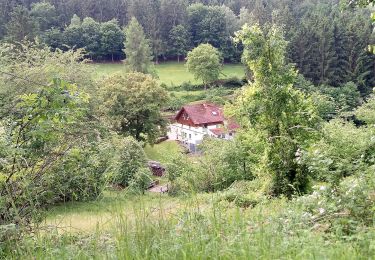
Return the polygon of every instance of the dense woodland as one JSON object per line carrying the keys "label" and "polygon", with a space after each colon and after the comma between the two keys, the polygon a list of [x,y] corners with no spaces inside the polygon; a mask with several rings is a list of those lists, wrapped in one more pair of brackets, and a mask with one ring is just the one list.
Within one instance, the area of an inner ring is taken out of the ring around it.
{"label": "dense woodland", "polygon": [[220,50],[225,62],[240,62],[242,50],[241,44],[234,44],[232,40],[234,33],[245,23],[253,24],[258,23],[262,26],[272,22],[282,25],[286,33],[286,38],[289,42],[287,53],[289,61],[296,64],[300,73],[315,84],[324,84],[336,87],[350,81],[356,83],[362,95],[370,93],[375,81],[374,56],[366,51],[366,46],[373,41],[371,22],[368,18],[370,14],[369,10],[361,9],[343,11],[337,0],[302,1],[289,0],[275,1],[254,0],[246,1],[238,0],[216,1],[160,0],[147,1],[143,0],[119,0],[99,1],[95,0],[75,1],[8,1],[0,2],[0,37],[6,41],[22,41],[25,37],[33,40],[35,36],[53,48],[65,50],[70,47],[77,48],[85,48],[88,57],[94,60],[124,60],[124,34],[122,30],[134,16],[141,24],[150,43],[154,61],[177,59],[183,59],[188,51],[202,43],[209,43]]}
{"label": "dense woodland", "polygon": [[[373,0],[346,1],[320,0],[240,1],[126,0],[8,1],[0,1],[1,20],[0,65],[0,258],[20,259],[87,259],[91,258],[152,259],[370,259],[375,255],[375,92],[375,70],[373,32]],[[181,97],[194,92],[203,95],[196,101],[221,103],[226,117],[237,122],[240,127],[231,141],[206,137],[199,146],[200,153],[191,155],[175,142],[159,142],[166,134],[169,116],[185,102]],[[186,61],[186,68],[201,84],[184,83],[180,85],[160,84],[154,64],[165,60]],[[151,158],[146,149],[160,149],[166,173],[164,177],[153,177],[147,163]],[[222,62],[242,62],[246,75],[244,79],[222,79]],[[124,71],[97,77],[94,61],[121,61]],[[151,195],[147,190],[158,181],[168,185],[168,194]],[[82,231],[87,215],[95,220],[104,219],[105,225],[98,222],[87,232]],[[78,230],[71,232],[59,224],[78,221]],[[161,149],[165,143],[175,145],[175,149]],[[62,221],[50,226],[50,218]],[[66,214],[74,216],[64,223]]]}

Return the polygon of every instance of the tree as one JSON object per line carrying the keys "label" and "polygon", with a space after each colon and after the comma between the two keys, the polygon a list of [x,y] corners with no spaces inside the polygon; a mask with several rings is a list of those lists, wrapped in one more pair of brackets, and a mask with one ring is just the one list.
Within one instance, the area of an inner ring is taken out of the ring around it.
{"label": "tree", "polygon": [[375,126],[375,97],[373,94],[363,105],[356,109],[355,114],[356,117],[360,120],[364,122],[365,124]]}
{"label": "tree", "polygon": [[128,25],[125,29],[125,44],[124,42],[125,47],[124,51],[126,56],[125,64],[128,70],[133,72],[150,73],[152,72],[152,52],[148,41],[145,37],[145,35],[142,27],[139,23],[136,18],[133,17]]}
{"label": "tree", "polygon": [[255,147],[259,146],[264,148],[257,166],[259,172],[267,175],[271,180],[271,193],[275,195],[283,194],[289,196],[296,192],[306,192],[308,188],[308,170],[301,162],[301,152],[310,144],[315,133],[314,129],[319,121],[316,110],[311,99],[293,87],[297,74],[295,68],[287,63],[285,58],[287,44],[279,28],[275,26],[269,28],[266,32],[261,30],[258,26],[249,27],[245,25],[241,31],[237,34],[236,39],[242,42],[245,48],[243,56],[244,61],[254,74],[254,81],[240,92],[233,108],[233,114],[236,115],[244,130],[243,135],[239,137]]}
{"label": "tree", "polygon": [[228,33],[227,24],[229,24],[229,19],[227,22],[226,16],[225,9],[219,6],[207,6],[200,4],[193,4],[187,9],[188,13],[188,22],[190,30],[193,47],[203,43],[208,43],[216,48],[221,49],[226,45],[227,39],[231,36]]}
{"label": "tree", "polygon": [[37,24],[34,18],[30,14],[29,10],[23,6],[18,5],[14,8],[10,15],[10,21],[6,24],[7,38],[10,41],[15,42],[25,40],[25,38],[32,40],[36,36],[37,32]]}
{"label": "tree", "polygon": [[206,88],[209,83],[218,79],[222,68],[221,63],[221,56],[218,50],[209,44],[202,44],[197,47],[188,53],[187,58],[187,67],[189,72],[193,73],[196,79],[202,80]]}
{"label": "tree", "polygon": [[53,27],[57,26],[57,15],[55,7],[49,3],[45,2],[40,2],[32,4],[31,12],[30,13],[31,17],[33,17],[36,21],[40,32],[44,32],[49,29]]}
{"label": "tree", "polygon": [[82,23],[80,17],[78,17],[75,13],[71,20],[70,24],[64,31],[64,42],[69,48],[73,48],[75,49],[84,47],[84,43],[82,31],[82,26],[81,28]]}
{"label": "tree", "polygon": [[188,32],[185,28],[184,26],[180,25],[173,27],[171,31],[170,30],[169,41],[170,51],[172,55],[177,56],[178,63],[179,61],[180,63],[180,57],[186,55],[186,54],[188,50],[188,40],[189,42]]}
{"label": "tree", "polygon": [[100,53],[100,41],[101,37],[100,32],[101,32],[100,28],[100,24],[95,21],[94,19],[87,17],[82,20],[83,21],[81,25],[82,35],[83,45],[87,53],[90,57],[92,59],[93,57],[97,57]]}
{"label": "tree", "polygon": [[101,24],[101,37],[100,41],[101,45],[101,51],[102,55],[106,56],[110,56],[113,62],[115,58],[120,60],[123,56],[123,52],[122,50],[124,46],[124,35],[121,29],[118,24],[117,20],[112,20]]}
{"label": "tree", "polygon": [[116,74],[104,80],[102,89],[101,89],[103,104],[101,107],[105,114],[105,118],[108,117],[110,125],[119,133],[125,135],[131,135],[139,141],[146,141],[152,144],[159,136],[163,131],[165,123],[160,111],[167,101],[167,94],[165,90],[159,86],[158,82],[150,76],[138,72],[134,72],[123,75]]}

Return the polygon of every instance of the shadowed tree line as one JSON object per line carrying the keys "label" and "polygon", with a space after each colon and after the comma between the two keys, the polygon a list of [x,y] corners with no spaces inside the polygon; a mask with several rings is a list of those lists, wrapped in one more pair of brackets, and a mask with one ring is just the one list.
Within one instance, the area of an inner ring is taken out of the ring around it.
{"label": "shadowed tree line", "polygon": [[200,1],[178,0],[115,0],[103,1],[83,0],[58,1],[52,0],[40,2],[31,0],[22,2],[11,0],[0,3],[0,38],[7,41],[19,41],[25,38],[33,39],[37,37],[54,49],[85,48],[88,57],[94,60],[120,60],[126,58],[123,51],[125,34],[123,28],[128,25],[132,17],[135,17],[143,28],[145,36],[151,49],[151,55],[154,61],[175,59],[180,61],[186,57],[187,52],[202,43],[209,43],[220,51],[225,62],[240,62],[242,46],[234,44],[232,40],[235,31],[239,30],[244,23],[251,25],[258,24],[263,27],[269,23],[276,23],[283,26],[288,42],[287,57],[290,62],[295,63],[298,71],[315,84],[325,84],[337,87],[351,81],[357,84],[362,94],[368,94],[375,82],[374,55],[369,52],[367,47],[373,43],[372,28],[369,9],[359,8],[352,4],[346,5],[335,0],[294,1],[294,0],[271,1],[259,0],[219,0]]}

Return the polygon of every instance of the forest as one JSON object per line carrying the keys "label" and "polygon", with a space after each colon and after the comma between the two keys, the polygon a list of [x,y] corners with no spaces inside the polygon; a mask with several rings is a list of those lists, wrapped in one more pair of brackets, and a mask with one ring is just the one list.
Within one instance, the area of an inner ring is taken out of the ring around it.
{"label": "forest", "polygon": [[142,26],[151,47],[153,59],[157,62],[174,59],[183,59],[188,51],[202,43],[209,43],[220,50],[225,62],[240,62],[242,50],[241,44],[233,44],[232,37],[245,23],[263,25],[269,23],[275,23],[283,25],[288,42],[287,59],[295,64],[301,74],[315,84],[324,84],[336,87],[351,81],[357,84],[361,93],[365,95],[370,93],[375,79],[373,56],[364,49],[373,39],[370,11],[366,9],[343,11],[338,1],[330,0],[299,1],[291,0],[274,1],[254,0],[191,1],[187,0],[113,0],[103,1],[99,0],[29,1],[6,1],[0,2],[0,38],[10,41],[19,41],[25,38],[33,39],[37,37],[53,49],[85,48],[87,57],[98,61],[119,60],[124,59],[124,36],[122,28],[128,24],[132,17],[136,18]]}
{"label": "forest", "polygon": [[[375,4],[372,0],[33,0],[0,0],[0,259],[373,259],[375,252]],[[213,125],[231,137],[204,135],[196,153],[189,150],[183,141],[167,139],[178,114],[189,105],[217,106],[224,119],[222,127],[215,121]],[[236,130],[230,133],[229,124],[236,124]],[[162,174],[153,172],[155,164]]]}

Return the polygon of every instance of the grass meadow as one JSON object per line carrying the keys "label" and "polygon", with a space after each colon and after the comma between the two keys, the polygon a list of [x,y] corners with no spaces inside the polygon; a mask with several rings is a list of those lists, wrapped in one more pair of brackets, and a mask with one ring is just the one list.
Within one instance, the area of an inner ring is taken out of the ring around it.
{"label": "grass meadow", "polygon": [[363,246],[355,241],[337,241],[333,243],[326,240],[324,232],[305,229],[300,221],[298,208],[294,208],[291,216],[289,203],[283,198],[268,201],[253,208],[241,208],[220,199],[220,194],[203,194],[174,198],[164,194],[129,195],[123,192],[110,191],[105,193],[101,199],[88,203],[69,203],[50,210],[41,232],[32,237],[24,238],[21,246],[13,245],[7,255],[12,259],[349,259],[371,259],[371,252],[361,250]]}
{"label": "grass meadow", "polygon": [[170,158],[178,153],[182,152],[182,147],[175,141],[164,141],[164,142],[150,146],[152,145],[147,145],[144,150],[148,159],[155,161],[158,161],[162,163],[168,163]]}
{"label": "grass meadow", "polygon": [[[195,80],[193,75],[187,71],[186,65],[182,62],[179,63],[175,62],[166,62],[155,65],[155,69],[161,83],[163,83],[169,86],[178,85],[182,84],[183,82],[202,83],[199,81]],[[118,72],[125,72],[125,66],[121,63],[95,63],[91,66],[94,66],[97,77],[101,77],[109,75]],[[243,65],[239,64],[225,64],[223,67],[221,78],[228,78],[235,77],[242,78],[244,75],[244,69]]]}

